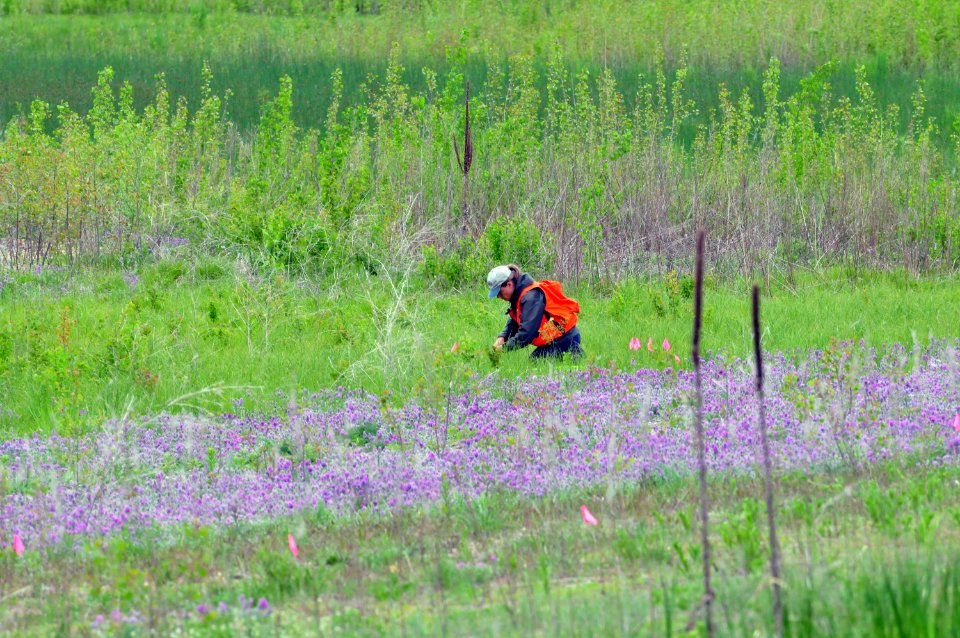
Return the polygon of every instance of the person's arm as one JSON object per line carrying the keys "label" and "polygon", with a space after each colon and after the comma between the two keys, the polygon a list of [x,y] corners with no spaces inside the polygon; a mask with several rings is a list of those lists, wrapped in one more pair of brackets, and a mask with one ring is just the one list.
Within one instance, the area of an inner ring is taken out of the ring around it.
{"label": "person's arm", "polygon": [[517,332],[518,326],[514,320],[508,316],[508,318],[504,330],[498,335],[493,344],[493,348],[496,350],[501,350],[505,342]]}
{"label": "person's arm", "polygon": [[536,338],[544,315],[546,302],[544,293],[539,289],[533,289],[526,293],[521,300],[520,307],[521,322],[516,333],[508,339],[504,345],[504,350],[511,350],[526,347]]}
{"label": "person's arm", "polygon": [[516,334],[519,328],[518,324],[510,317],[508,316],[504,330],[497,337],[504,340],[504,341],[510,338]]}

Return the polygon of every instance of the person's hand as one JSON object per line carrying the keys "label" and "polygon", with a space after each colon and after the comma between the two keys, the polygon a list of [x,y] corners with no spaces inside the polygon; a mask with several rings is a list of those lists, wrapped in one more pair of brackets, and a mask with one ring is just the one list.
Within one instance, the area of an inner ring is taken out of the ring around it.
{"label": "person's hand", "polygon": [[492,346],[494,350],[498,351],[502,350],[505,340],[503,337],[499,337],[494,341],[493,346]]}

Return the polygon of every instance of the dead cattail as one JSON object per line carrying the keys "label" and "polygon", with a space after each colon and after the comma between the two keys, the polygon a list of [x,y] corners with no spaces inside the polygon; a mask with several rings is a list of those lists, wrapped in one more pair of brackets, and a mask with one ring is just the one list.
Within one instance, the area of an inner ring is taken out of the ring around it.
{"label": "dead cattail", "polygon": [[465,93],[465,119],[463,160],[461,160],[456,133],[453,133],[453,145],[458,166],[464,177],[465,180],[469,173],[473,158],[473,148],[470,124],[469,103],[469,82],[466,82]]}
{"label": "dead cattail", "polygon": [[707,469],[705,457],[704,429],[702,419],[702,397],[700,359],[700,336],[702,320],[703,271],[705,231],[701,229],[698,233],[696,244],[694,312],[692,347],[695,380],[695,412],[694,417],[699,475],[701,538],[704,580],[704,596],[703,600],[707,637],[713,637],[712,604],[714,596],[711,584],[710,552],[708,525]]}
{"label": "dead cattail", "polygon": [[465,123],[464,146],[464,155],[462,168],[465,178],[469,173],[472,163],[473,155],[473,147],[471,135],[469,104],[469,92],[470,86],[468,81],[465,86]]}
{"label": "dead cattail", "polygon": [[468,208],[468,178],[473,158],[473,148],[470,125],[469,104],[469,82],[466,82],[465,89],[465,112],[464,145],[463,160],[461,161],[458,144],[456,137],[456,133],[453,134],[453,144],[458,165],[463,176],[461,208],[462,218],[466,219]]}
{"label": "dead cattail", "polygon": [[755,380],[755,388],[758,400],[759,422],[765,481],[765,496],[769,531],[771,576],[773,583],[773,608],[777,638],[783,637],[783,621],[780,590],[779,550],[776,531],[772,473],[772,467],[765,418],[765,407],[763,381],[763,367],[760,332],[759,309],[759,287],[754,285],[752,291],[752,312],[756,371]]}

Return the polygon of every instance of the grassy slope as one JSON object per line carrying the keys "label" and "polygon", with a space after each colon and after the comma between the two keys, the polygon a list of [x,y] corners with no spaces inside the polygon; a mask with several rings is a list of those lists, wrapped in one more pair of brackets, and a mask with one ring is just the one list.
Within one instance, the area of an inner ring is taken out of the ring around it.
{"label": "grassy slope", "polygon": [[[133,288],[121,274],[47,272],[24,275],[0,291],[0,424],[8,436],[38,431],[84,429],[129,410],[138,413],[185,409],[229,410],[233,399],[244,398],[248,409],[275,405],[278,392],[343,385],[375,392],[435,392],[451,383],[464,383],[469,372],[484,375],[495,370],[486,348],[502,327],[504,304],[486,299],[483,287],[459,293],[434,290],[412,275],[401,293],[402,278],[353,276],[326,280],[248,279],[237,274],[229,263],[213,262],[192,268],[176,260],[145,266]],[[960,313],[957,279],[915,279],[900,275],[870,275],[856,283],[838,274],[802,275],[794,284],[774,283],[764,302],[765,348],[781,351],[826,347],[834,339],[864,339],[875,345],[957,337],[953,318]],[[621,367],[677,365],[659,346],[665,337],[688,365],[691,304],[683,278],[662,281],[624,282],[611,289],[569,286],[582,305],[581,326],[588,359],[580,364],[562,363],[565,369],[592,364]],[[712,285],[707,291],[703,344],[707,351],[742,356],[750,354],[748,283]],[[548,367],[532,367],[525,354],[511,353],[500,359],[501,374],[518,375],[548,372]],[[645,344],[651,336],[658,352],[631,352],[626,346],[634,335]],[[455,341],[461,352],[449,353]]]}

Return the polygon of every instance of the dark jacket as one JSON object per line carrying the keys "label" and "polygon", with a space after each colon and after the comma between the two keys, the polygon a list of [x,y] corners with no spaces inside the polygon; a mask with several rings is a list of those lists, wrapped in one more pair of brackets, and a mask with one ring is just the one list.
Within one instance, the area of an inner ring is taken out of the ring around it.
{"label": "dark jacket", "polygon": [[[545,294],[539,289],[533,289],[523,296],[520,306],[520,312],[521,324],[519,325],[508,315],[506,326],[499,336],[506,340],[503,347],[505,351],[527,347],[537,335],[545,312],[546,302]],[[510,309],[516,309],[518,301],[523,290],[535,281],[527,274],[523,272],[515,285],[513,294],[510,301]]]}

